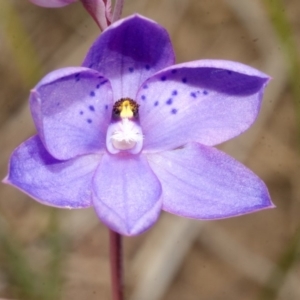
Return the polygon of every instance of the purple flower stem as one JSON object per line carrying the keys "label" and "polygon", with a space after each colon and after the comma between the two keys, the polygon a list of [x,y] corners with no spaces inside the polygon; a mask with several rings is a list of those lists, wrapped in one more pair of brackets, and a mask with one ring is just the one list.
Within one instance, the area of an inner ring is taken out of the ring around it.
{"label": "purple flower stem", "polygon": [[113,300],[123,300],[123,280],[122,257],[122,236],[118,233],[115,232],[109,229],[110,241],[110,259],[111,275],[112,297]]}
{"label": "purple flower stem", "polygon": [[121,17],[123,7],[124,3],[124,0],[116,0],[113,12],[112,21],[112,23],[120,19]]}

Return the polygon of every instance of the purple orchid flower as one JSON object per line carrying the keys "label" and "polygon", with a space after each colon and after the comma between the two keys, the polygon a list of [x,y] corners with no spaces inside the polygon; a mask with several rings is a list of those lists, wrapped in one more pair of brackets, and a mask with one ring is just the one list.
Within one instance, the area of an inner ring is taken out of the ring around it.
{"label": "purple orchid flower", "polygon": [[74,2],[78,1],[79,0],[31,0],[29,1],[39,6],[46,7],[61,7],[66,6]]}
{"label": "purple orchid flower", "polygon": [[259,112],[264,89],[269,80],[268,76],[248,66],[235,62],[216,60],[202,60],[174,65],[174,53],[169,36],[165,29],[153,21],[138,15],[134,15],[113,24],[94,42],[85,59],[82,67],[65,68],[52,72],[42,79],[32,91],[30,99],[31,110],[38,134],[21,144],[13,153],[10,161],[9,174],[5,182],[15,186],[44,204],[62,208],[85,208],[93,205],[101,221],[113,230],[124,235],[136,235],[150,228],[158,219],[161,209],[180,216],[198,219],[214,219],[227,218],[273,207],[265,184],[246,167],[221,151],[211,147],[239,135],[253,123]]}

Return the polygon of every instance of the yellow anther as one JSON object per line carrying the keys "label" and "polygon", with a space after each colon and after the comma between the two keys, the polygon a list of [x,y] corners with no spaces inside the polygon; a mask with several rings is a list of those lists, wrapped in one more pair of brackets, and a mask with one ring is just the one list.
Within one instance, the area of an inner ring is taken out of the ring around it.
{"label": "yellow anther", "polygon": [[138,109],[139,105],[133,100],[129,98],[122,98],[115,103],[113,109],[113,117],[115,118],[119,118],[123,119],[127,118],[131,119],[132,118],[136,118],[138,114]]}
{"label": "yellow anther", "polygon": [[121,107],[120,117],[123,118],[132,118],[134,115],[133,111],[133,107],[130,102],[129,100],[126,100],[122,102]]}

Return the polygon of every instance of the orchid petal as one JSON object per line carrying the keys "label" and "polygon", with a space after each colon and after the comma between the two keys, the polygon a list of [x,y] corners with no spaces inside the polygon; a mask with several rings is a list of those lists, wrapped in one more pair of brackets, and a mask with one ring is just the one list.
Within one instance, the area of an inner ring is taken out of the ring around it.
{"label": "orchid petal", "polygon": [[106,30],[102,34],[94,43],[87,55],[82,66],[84,66],[98,70],[103,75],[110,80],[114,93],[114,101],[127,97],[135,99],[139,86],[150,76],[156,72],[173,64],[174,62],[174,55],[173,50],[169,36],[166,30],[158,24],[151,20],[138,15],[134,15],[114,23]]}
{"label": "orchid petal", "polygon": [[104,154],[98,169],[97,170],[93,182],[93,188],[94,192],[93,203],[99,218],[111,229],[124,235],[133,235],[138,234],[146,230],[155,223],[160,213],[161,207],[161,203],[160,199],[161,189],[160,183],[150,168],[147,161],[144,156],[130,155],[131,154],[121,155],[114,155]]}
{"label": "orchid petal", "polygon": [[38,136],[34,136],[23,143],[14,151],[10,160],[9,175],[3,182],[13,185],[31,196],[43,204],[63,208],[83,208],[91,206],[92,195],[91,188],[93,175],[99,163],[101,155],[91,155],[79,157],[75,159],[64,161],[60,161],[54,158],[47,152]]}
{"label": "orchid petal", "polygon": [[35,4],[39,6],[46,7],[50,8],[61,7],[65,6],[77,1],[78,0],[29,0],[34,4]]}
{"label": "orchid petal", "polygon": [[145,138],[144,143],[144,149],[149,151],[170,150],[190,142],[195,141],[207,145],[215,145],[237,136],[249,128],[256,118],[260,109],[263,91],[270,77],[252,68],[235,62],[215,60],[202,60],[173,66],[156,74],[143,84],[138,93],[137,99],[140,105],[139,113],[141,124]]}
{"label": "orchid petal", "polygon": [[263,182],[253,173],[243,165],[226,154],[214,148],[194,143],[192,143],[180,149],[154,154],[147,155],[151,167],[161,182],[162,186],[163,209],[171,213],[185,217],[200,219],[217,219],[231,217],[248,213],[263,209],[274,207],[271,202],[267,189]]}
{"label": "orchid petal", "polygon": [[79,155],[97,152],[105,149],[106,131],[110,121],[112,105],[112,92],[109,82],[97,72],[93,70],[78,67],[61,69],[48,74],[35,88],[31,94],[30,101],[31,109],[34,121],[42,141],[50,154],[58,159],[65,160]]}

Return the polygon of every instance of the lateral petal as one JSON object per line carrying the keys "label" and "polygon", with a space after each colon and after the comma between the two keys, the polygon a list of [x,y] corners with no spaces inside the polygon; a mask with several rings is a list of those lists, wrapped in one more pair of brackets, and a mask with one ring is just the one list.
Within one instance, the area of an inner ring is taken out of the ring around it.
{"label": "lateral petal", "polygon": [[106,131],[110,122],[112,106],[112,91],[109,81],[94,70],[79,67],[77,68],[64,68],[50,73],[40,81],[36,87],[31,91],[30,104],[31,110],[36,127],[43,143],[51,155],[58,159],[63,160],[69,159],[76,156],[103,151],[105,147]]}
{"label": "lateral petal", "polygon": [[151,151],[170,150],[181,146],[189,142],[197,142],[207,145],[215,145],[237,136],[249,128],[256,118],[259,112],[264,89],[269,79],[268,76],[250,67],[236,62],[213,60],[202,60],[173,66],[154,75],[145,82],[139,91],[137,98],[140,105],[139,111],[141,124],[145,138],[144,143],[144,150]]}
{"label": "lateral petal", "polygon": [[180,149],[154,154],[147,155],[149,163],[154,172],[161,182],[162,187],[163,209],[169,212],[180,216],[198,219],[218,219],[236,216],[268,208],[274,207],[271,201],[267,188],[261,179],[240,163],[224,153],[214,148],[205,146],[196,143],[192,143]]}
{"label": "lateral petal", "polygon": [[9,173],[4,182],[13,185],[43,204],[63,208],[84,208],[92,205],[92,178],[101,158],[101,155],[88,155],[65,161],[57,160],[48,153],[38,136],[34,136],[26,141],[17,148],[13,153],[10,160]]}

